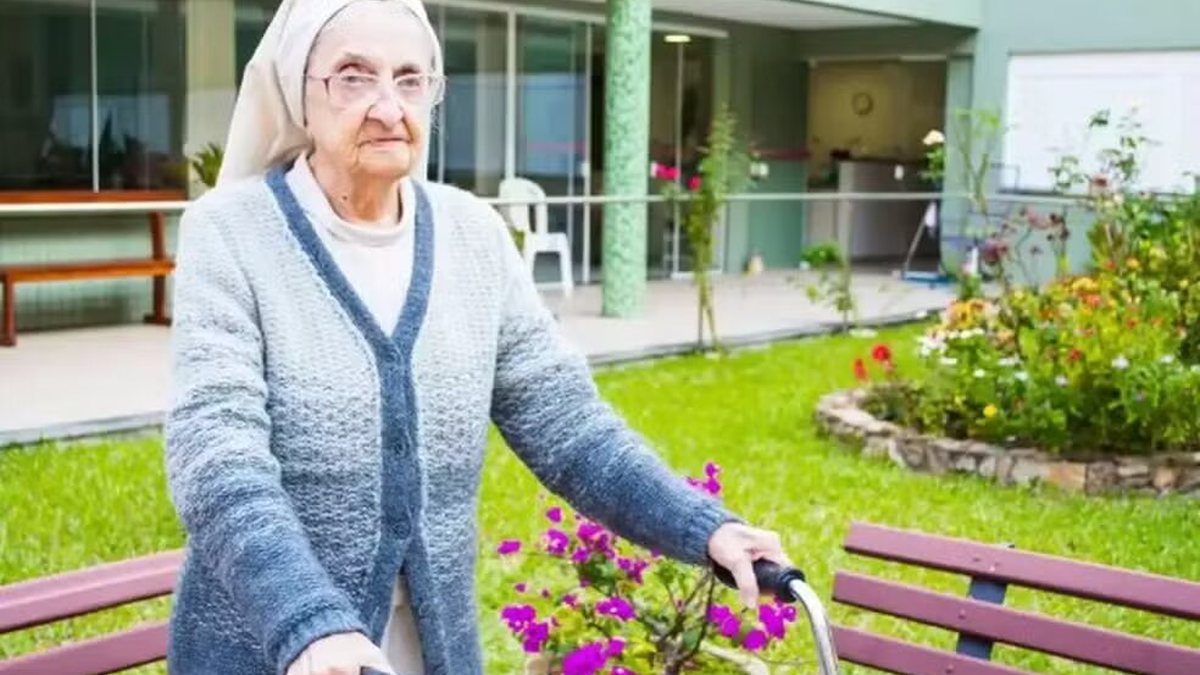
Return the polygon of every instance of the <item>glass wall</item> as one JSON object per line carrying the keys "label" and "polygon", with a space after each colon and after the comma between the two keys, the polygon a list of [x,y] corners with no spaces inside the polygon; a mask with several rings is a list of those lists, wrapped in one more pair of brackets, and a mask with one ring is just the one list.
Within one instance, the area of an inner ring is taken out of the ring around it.
{"label": "glass wall", "polygon": [[[590,26],[586,23],[534,17],[519,17],[517,24],[517,119],[515,145],[517,175],[535,181],[549,196],[578,196],[588,194],[590,168],[589,127],[590,84],[589,80]],[[552,206],[548,210],[550,232],[565,232],[572,245],[576,274],[581,270],[584,245],[583,229],[588,216],[583,206]]]}
{"label": "glass wall", "polygon": [[91,17],[88,2],[48,3],[43,0],[0,0],[0,148],[0,190],[92,189],[93,185],[93,133],[91,117],[91,91],[90,54]]}
{"label": "glass wall", "polygon": [[0,191],[182,189],[184,182],[182,147],[185,82],[182,0],[149,0],[133,3],[112,0],[45,2],[41,0],[0,0],[0,148]]}
{"label": "glass wall", "polygon": [[447,85],[445,100],[438,110],[431,139],[430,175],[433,180],[452,184],[484,196],[496,195],[505,171],[507,44],[507,14],[498,12],[487,12],[430,6],[429,10],[443,48]]}
{"label": "glass wall", "polygon": [[101,190],[159,189],[182,188],[187,180],[182,155],[186,81],[184,58],[184,23],[182,0],[143,0],[135,4],[118,0],[98,0],[96,20],[97,77],[98,181]]}

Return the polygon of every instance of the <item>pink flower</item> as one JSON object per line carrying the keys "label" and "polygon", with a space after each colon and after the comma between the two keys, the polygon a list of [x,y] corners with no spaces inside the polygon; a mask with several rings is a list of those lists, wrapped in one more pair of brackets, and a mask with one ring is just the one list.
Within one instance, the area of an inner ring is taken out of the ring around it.
{"label": "pink flower", "polygon": [[622,598],[618,597],[611,597],[600,601],[596,606],[597,613],[603,616],[610,616],[622,621],[627,621],[635,617],[635,612],[632,605]]}
{"label": "pink flower", "polygon": [[527,584],[522,582],[523,583],[518,583],[514,586],[514,590],[518,593],[525,593],[527,590]]}
{"label": "pink flower", "polygon": [[578,601],[576,597],[572,594],[567,594],[562,599],[562,604],[575,609],[578,605]]}
{"label": "pink flower", "polygon": [[771,605],[761,605],[758,612],[760,621],[767,634],[776,639],[783,639],[786,634],[786,625],[784,617],[780,609]]}
{"label": "pink flower", "polygon": [[535,622],[529,625],[524,632],[523,647],[524,652],[532,654],[539,653],[549,637],[550,626],[548,622],[543,621],[541,622]]}
{"label": "pink flower", "polygon": [[508,605],[501,609],[501,617],[508,627],[514,633],[522,633],[528,625],[536,619],[536,611],[532,606],[526,605]]}
{"label": "pink flower", "polygon": [[716,626],[720,634],[728,638],[733,638],[739,635],[741,630],[741,626],[739,618],[729,607],[718,604],[713,604],[709,609],[707,617],[708,621]]}
{"label": "pink flower", "polygon": [[749,632],[745,637],[743,641],[742,646],[749,651],[758,651],[765,647],[768,641],[767,635],[762,630],[756,629]]}
{"label": "pink flower", "polygon": [[497,552],[499,555],[506,556],[518,553],[521,549],[521,542],[516,540],[506,540],[501,542],[497,548]]}
{"label": "pink flower", "polygon": [[546,512],[547,519],[554,523],[561,523],[563,518],[563,513],[561,507],[555,507],[550,508]]}
{"label": "pink flower", "polygon": [[699,190],[702,184],[702,178],[698,175],[691,178],[688,183],[688,189],[693,192]]}
{"label": "pink flower", "polygon": [[552,555],[561,556],[565,554],[570,542],[569,536],[564,532],[555,528],[550,528],[545,534],[545,545],[546,551]]}
{"label": "pink flower", "polygon": [[563,675],[595,675],[605,667],[607,660],[602,643],[596,642],[581,647],[568,654],[563,661],[562,668]]}
{"label": "pink flower", "polygon": [[635,672],[624,667],[619,665],[616,665],[609,671],[610,675],[637,675]]}
{"label": "pink flower", "polygon": [[614,658],[619,657],[623,652],[627,642],[622,637],[612,637],[609,642],[605,653],[607,657]]}

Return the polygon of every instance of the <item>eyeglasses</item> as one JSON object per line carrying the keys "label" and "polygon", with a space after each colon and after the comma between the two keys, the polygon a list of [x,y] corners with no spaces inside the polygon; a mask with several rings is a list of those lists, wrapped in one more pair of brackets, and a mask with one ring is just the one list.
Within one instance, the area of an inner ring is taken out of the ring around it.
{"label": "eyeglasses", "polygon": [[[308,76],[309,79],[323,82],[332,104],[338,107],[351,107],[378,103],[386,94],[385,81],[374,75],[362,73],[347,72],[325,77]],[[445,76],[416,73],[410,73],[393,78],[391,82],[394,92],[403,102],[411,105],[426,106],[436,105],[441,102],[445,87]]]}

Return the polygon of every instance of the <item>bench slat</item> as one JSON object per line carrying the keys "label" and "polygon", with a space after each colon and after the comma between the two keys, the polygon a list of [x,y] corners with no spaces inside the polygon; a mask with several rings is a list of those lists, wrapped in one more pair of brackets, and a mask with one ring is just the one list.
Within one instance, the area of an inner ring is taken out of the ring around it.
{"label": "bench slat", "polygon": [[0,634],[11,632],[150,598],[172,593],[182,559],[182,552],[174,551],[23,582],[0,588]]}
{"label": "bench slat", "polygon": [[838,602],[1012,645],[1031,649],[1094,665],[1147,675],[1194,675],[1200,672],[1200,651],[1075,623],[1050,618],[980,601],[947,595],[925,589],[851,573],[839,572],[835,577],[833,597]]}
{"label": "bench slat", "polygon": [[0,675],[45,675],[50,672],[59,675],[103,675],[163,660],[166,654],[168,637],[168,626],[166,622],[157,622],[112,635],[62,646],[47,651],[0,662]]}
{"label": "bench slat", "polygon": [[136,259],[58,262],[51,262],[40,264],[25,264],[0,267],[0,277],[10,283],[50,281],[66,281],[82,279],[115,278],[134,276],[162,276],[170,274],[174,269],[174,262],[169,259]]}
{"label": "bench slat", "polygon": [[873,668],[898,675],[945,675],[950,672],[956,675],[1027,675],[1027,671],[893,639],[850,628],[835,626],[833,630],[836,647],[841,660]]}
{"label": "bench slat", "polygon": [[900,530],[866,523],[854,523],[843,547],[851,553],[995,580],[1001,582],[1188,619],[1200,620],[1200,583],[1011,549],[969,541]]}

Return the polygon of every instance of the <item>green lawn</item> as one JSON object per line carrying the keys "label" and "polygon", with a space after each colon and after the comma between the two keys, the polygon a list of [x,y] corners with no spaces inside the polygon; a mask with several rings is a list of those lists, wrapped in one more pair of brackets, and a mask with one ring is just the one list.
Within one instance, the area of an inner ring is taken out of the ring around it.
{"label": "green lawn", "polygon": [[[819,395],[852,384],[851,362],[874,342],[838,337],[782,345],[721,359],[687,358],[606,371],[597,376],[604,392],[677,470],[695,474],[709,458],[723,465],[729,505],[756,523],[780,531],[793,558],[809,572],[815,587],[828,589],[834,568],[863,569],[961,594],[966,584],[961,578],[851,559],[838,548],[851,521],[858,519],[946,534],[1013,543],[1023,548],[1152,571],[1195,580],[1200,579],[1200,504],[1183,499],[1089,499],[1046,489],[999,488],[971,478],[935,478],[907,473],[883,461],[867,460],[819,438],[811,418]],[[64,447],[46,446],[0,452],[0,584],[181,545],[182,537],[164,490],[159,440],[149,439]],[[499,442],[493,440],[484,481],[480,577],[482,627],[491,673],[518,673],[520,657],[496,618],[496,609],[508,599],[500,565],[489,556],[498,540],[510,537],[532,538],[542,527],[536,482]],[[1200,626],[1029,592],[1013,592],[1014,605],[1200,647]],[[47,629],[0,638],[0,656],[126,624],[137,617],[165,615],[166,603],[159,602]],[[836,607],[835,619],[942,646],[953,644],[949,634],[873,617]],[[1050,672],[1093,672],[1024,653],[1002,651],[1004,661]],[[903,365],[910,362],[915,328],[886,332]],[[809,646],[796,638],[793,657],[803,658]]]}

